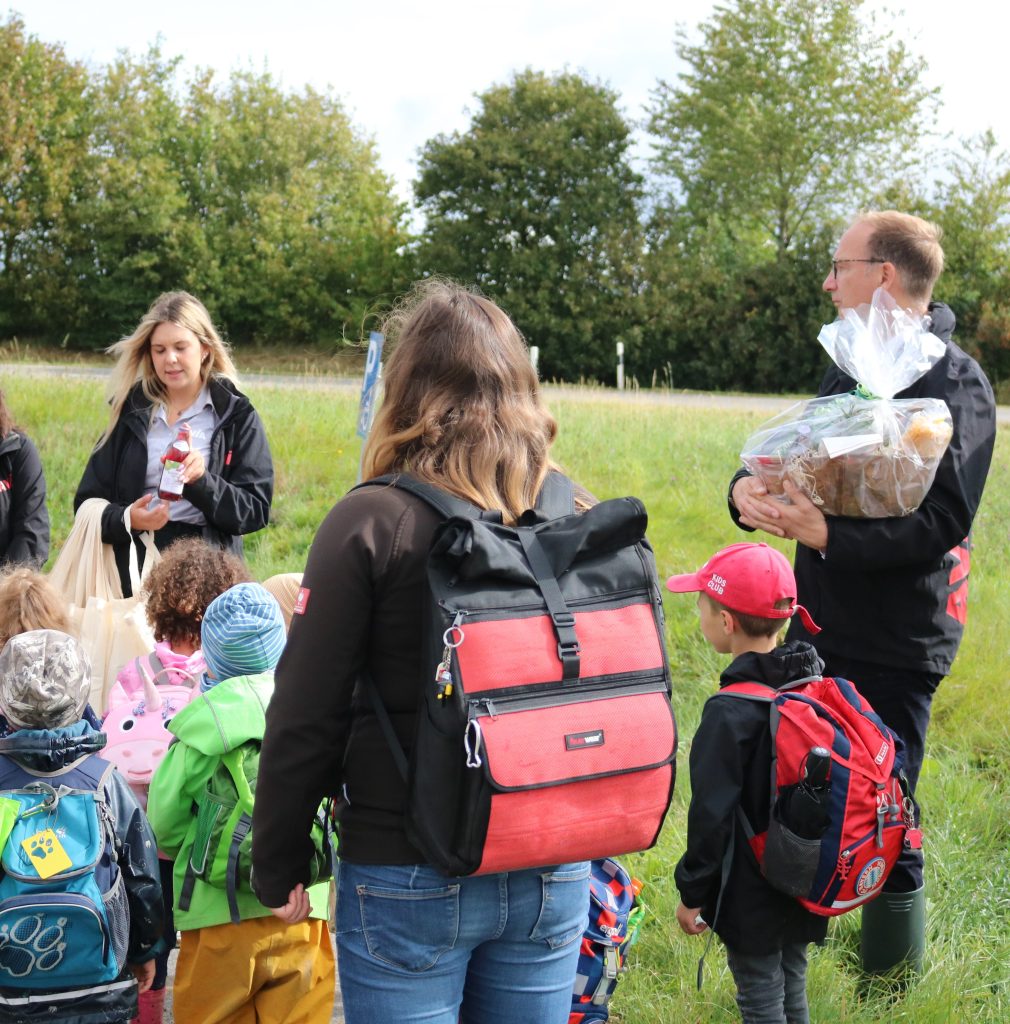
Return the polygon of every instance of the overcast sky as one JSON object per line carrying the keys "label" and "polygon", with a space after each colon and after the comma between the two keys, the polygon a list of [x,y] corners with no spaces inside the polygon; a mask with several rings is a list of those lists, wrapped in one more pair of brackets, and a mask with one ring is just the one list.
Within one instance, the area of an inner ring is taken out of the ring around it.
{"label": "overcast sky", "polygon": [[[451,0],[406,3],[402,0],[247,0],[230,3],[196,0],[145,3],[140,0],[23,0],[17,10],[32,35],[63,44],[69,56],[96,64],[108,63],[121,48],[140,55],[160,35],[165,56],[181,55],[188,69],[208,65],[225,75],[234,68],[268,69],[287,89],[332,87],[360,129],[375,138],[382,167],[395,178],[400,195],[408,199],[419,147],[432,135],[466,129],[474,94],[528,66],[544,71],[575,70],[606,83],[620,94],[625,115],[639,120],[656,80],[676,78],[674,42],[678,24],[690,29],[709,16],[715,5],[709,0],[513,0],[507,3]],[[954,4],[930,0],[909,0],[910,13],[893,16],[894,27],[914,51],[928,57],[931,84],[941,86],[944,102],[941,127],[961,138],[993,127],[1004,146],[1010,145],[1010,120],[1006,99],[1005,16],[989,0],[961,0]],[[636,151],[641,159],[649,152],[643,141]]]}

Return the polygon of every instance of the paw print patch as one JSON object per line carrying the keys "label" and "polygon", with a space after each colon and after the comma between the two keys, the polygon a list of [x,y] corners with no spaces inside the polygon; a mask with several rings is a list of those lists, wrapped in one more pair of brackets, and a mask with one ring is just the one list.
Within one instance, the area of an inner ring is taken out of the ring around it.
{"label": "paw print patch", "polygon": [[55,832],[51,829],[45,829],[28,837],[20,843],[40,878],[46,879],[72,867],[72,862]]}
{"label": "paw print patch", "polygon": [[31,913],[9,924],[0,925],[0,978],[5,973],[14,978],[23,978],[33,972],[48,972],[58,967],[63,960],[66,947],[67,918],[63,917],[52,919],[43,914]]}

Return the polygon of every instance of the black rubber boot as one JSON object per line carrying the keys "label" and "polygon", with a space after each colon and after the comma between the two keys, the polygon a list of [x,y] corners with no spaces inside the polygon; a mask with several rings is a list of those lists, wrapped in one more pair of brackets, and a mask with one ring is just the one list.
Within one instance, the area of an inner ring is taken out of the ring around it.
{"label": "black rubber boot", "polygon": [[883,892],[862,908],[861,955],[863,971],[869,975],[887,974],[901,967],[901,974],[918,974],[922,971],[925,947],[925,901],[924,886],[911,892],[903,893]]}

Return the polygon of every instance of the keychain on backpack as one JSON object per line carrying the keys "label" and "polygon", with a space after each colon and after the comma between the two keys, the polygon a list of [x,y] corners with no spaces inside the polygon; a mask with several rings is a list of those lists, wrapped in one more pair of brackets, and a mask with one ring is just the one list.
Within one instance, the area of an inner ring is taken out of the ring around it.
{"label": "keychain on backpack", "polygon": [[441,660],[435,670],[436,699],[440,701],[452,695],[453,687],[453,681],[451,671],[451,659],[452,651],[461,645],[464,639],[464,633],[459,624],[464,614],[458,611],[452,625],[445,630],[442,637],[444,646]]}

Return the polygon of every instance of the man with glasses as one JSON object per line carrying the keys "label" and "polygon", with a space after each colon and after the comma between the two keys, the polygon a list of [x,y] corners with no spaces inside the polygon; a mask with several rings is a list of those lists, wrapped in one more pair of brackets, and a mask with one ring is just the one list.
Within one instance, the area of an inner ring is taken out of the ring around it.
{"label": "man with glasses", "polygon": [[[730,481],[730,513],[740,527],[796,540],[797,597],[824,630],[814,638],[794,618],[787,638],[810,641],[826,663],[825,674],[850,679],[904,743],[904,769],[914,789],[921,767],[933,693],[951,666],[965,626],[971,526],[984,489],[995,440],[995,405],[992,389],[981,368],[952,341],[955,319],[948,306],[931,300],[933,286],[944,265],[939,228],[919,218],[891,210],[860,215],[842,236],[823,285],[840,315],[870,301],[876,288],[887,290],[900,306],[927,317],[928,329],[947,344],[944,357],[896,398],[942,398],[951,410],[954,432],[930,490],[917,512],[904,517],[867,519],[827,516],[787,481],[791,506],[772,500],[760,482],[742,469]],[[919,967],[924,947],[923,861],[919,850],[906,850],[880,895],[863,909],[863,961],[866,971],[883,972],[904,961]],[[822,382],[819,397],[850,392],[857,383],[832,364]]]}

